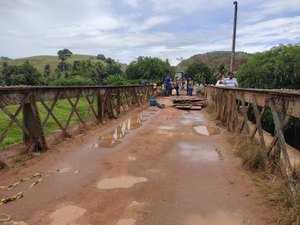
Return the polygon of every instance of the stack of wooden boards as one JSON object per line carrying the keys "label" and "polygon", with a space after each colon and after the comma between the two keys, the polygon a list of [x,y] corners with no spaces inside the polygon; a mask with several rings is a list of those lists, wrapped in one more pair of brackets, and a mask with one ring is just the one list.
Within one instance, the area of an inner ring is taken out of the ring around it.
{"label": "stack of wooden boards", "polygon": [[204,107],[207,106],[207,101],[205,99],[197,98],[194,98],[190,99],[174,99],[173,102],[173,107],[177,108],[177,109],[194,110],[201,110],[203,106]]}

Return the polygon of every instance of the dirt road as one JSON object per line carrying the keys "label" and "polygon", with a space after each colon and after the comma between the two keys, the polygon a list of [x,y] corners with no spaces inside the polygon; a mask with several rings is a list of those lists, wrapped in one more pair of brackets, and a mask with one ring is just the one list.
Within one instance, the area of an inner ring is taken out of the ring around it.
{"label": "dirt road", "polygon": [[[8,224],[23,225],[218,225],[255,225],[276,224],[271,210],[266,207],[265,203],[248,176],[243,170],[238,159],[232,154],[232,145],[227,141],[230,134],[210,121],[205,111],[179,111],[170,106],[170,98],[165,98],[161,100],[169,106],[161,110],[155,107],[148,107],[142,111],[136,110],[104,127],[98,128],[63,143],[45,153],[26,162],[22,169],[14,168],[2,175],[0,184],[9,184],[20,178],[29,176],[39,171],[43,172],[42,180],[36,185],[26,190],[22,198],[6,204],[0,205],[0,212],[11,215],[12,219]],[[1,191],[1,196],[16,193],[34,182],[36,178],[21,184],[9,191]]]}

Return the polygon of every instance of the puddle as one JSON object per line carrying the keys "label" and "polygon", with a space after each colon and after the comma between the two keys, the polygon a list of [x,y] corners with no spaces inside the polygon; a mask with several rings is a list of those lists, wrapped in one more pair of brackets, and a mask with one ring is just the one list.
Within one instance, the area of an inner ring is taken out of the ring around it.
{"label": "puddle", "polygon": [[184,142],[177,144],[177,148],[178,148],[181,155],[187,158],[191,161],[196,162],[212,162],[217,161],[220,159],[216,147],[212,145],[200,142],[193,144],[185,142]]}
{"label": "puddle", "polygon": [[207,136],[220,134],[221,132],[219,128],[212,127],[208,126],[196,126],[198,127],[193,127],[196,132],[203,135]]}
{"label": "puddle", "polygon": [[184,220],[183,225],[214,225],[218,224],[227,225],[249,225],[251,224],[249,220],[250,219],[247,219],[243,218],[243,216],[236,213],[226,213],[222,211],[219,211],[204,215],[191,215]]}
{"label": "puddle", "polygon": [[127,157],[129,161],[136,161],[137,158],[135,157],[129,156]]}
{"label": "puddle", "polygon": [[203,122],[205,122],[205,118],[204,118],[203,114],[201,114],[198,112],[189,111],[187,112],[182,112],[182,115],[183,119],[194,121]]}
{"label": "puddle", "polygon": [[10,221],[6,223],[3,223],[3,225],[5,224],[10,225],[26,225],[28,224],[23,221]]}
{"label": "puddle", "polygon": [[176,135],[176,133],[174,132],[169,131],[165,130],[156,130],[157,133],[165,136],[166,137],[172,137]]}
{"label": "puddle", "polygon": [[55,212],[50,215],[50,217],[52,221],[51,225],[68,225],[72,222],[79,218],[85,214],[87,210],[74,205],[68,205],[56,210]]}
{"label": "puddle", "polygon": [[97,188],[100,189],[113,189],[124,188],[128,188],[133,186],[138,183],[148,182],[148,179],[144,177],[136,177],[124,176],[120,176],[122,177],[110,178],[104,179],[99,182],[98,181]]}
{"label": "puddle", "polygon": [[100,137],[99,140],[98,147],[107,148],[111,148],[121,143],[121,141],[120,139],[124,137],[132,130],[139,128],[142,124],[142,117],[140,114],[139,116],[132,118],[129,119],[125,121],[116,128],[111,132]]}
{"label": "puddle", "polygon": [[93,143],[95,144],[91,144],[87,146],[84,148],[82,149],[85,150],[90,150],[99,148],[99,147],[98,143]]}
{"label": "puddle", "polygon": [[134,225],[136,221],[136,220],[131,218],[129,219],[122,219],[118,221],[117,225]]}
{"label": "puddle", "polygon": [[169,130],[176,131],[176,127],[175,126],[161,125],[163,126],[158,126],[158,129],[165,130]]}
{"label": "puddle", "polygon": [[71,168],[69,167],[63,167],[63,168],[56,170],[60,173],[67,173],[71,171]]}
{"label": "puddle", "polygon": [[144,203],[140,203],[136,201],[132,201],[129,205],[128,207],[131,208],[129,207],[141,206],[146,204]]}

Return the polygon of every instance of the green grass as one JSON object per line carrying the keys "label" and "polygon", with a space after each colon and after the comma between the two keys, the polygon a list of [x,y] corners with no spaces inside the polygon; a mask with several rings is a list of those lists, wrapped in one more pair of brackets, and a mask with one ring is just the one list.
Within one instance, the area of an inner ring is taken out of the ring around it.
{"label": "green grass", "polygon": [[[72,107],[68,101],[69,100],[63,99],[65,100],[59,100],[56,104],[53,110],[53,113],[64,128],[69,117]],[[4,140],[0,144],[0,148],[7,146],[20,141],[23,139],[23,134],[22,129],[18,127],[15,122],[9,130]],[[78,103],[76,108],[80,116],[83,120],[94,115],[91,109],[88,115],[88,108],[89,104],[85,98],[81,98]],[[44,128],[44,133],[47,134],[55,130],[60,129],[52,117],[50,116]],[[11,119],[2,111],[0,111],[0,133],[1,135],[5,128],[9,123]],[[39,110],[41,121],[43,122],[47,115],[47,110],[43,107],[41,103],[37,104]],[[70,125],[78,124],[79,120],[75,112],[71,118]],[[9,111],[13,114],[15,113],[19,106],[17,105],[13,105],[7,107]],[[20,113],[17,118],[22,123],[22,113]],[[52,103],[46,103],[50,109]],[[94,101],[93,105],[96,110],[96,101]],[[75,104],[75,99],[72,99],[73,104]]]}

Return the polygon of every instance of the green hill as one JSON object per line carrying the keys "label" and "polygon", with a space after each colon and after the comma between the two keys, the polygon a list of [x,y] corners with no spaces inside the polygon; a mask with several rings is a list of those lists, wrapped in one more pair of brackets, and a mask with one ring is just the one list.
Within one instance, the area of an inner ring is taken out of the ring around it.
{"label": "green hill", "polygon": [[[28,60],[30,64],[31,64],[42,74],[44,73],[44,69],[45,65],[49,64],[51,69],[51,73],[53,73],[60,61],[57,56],[42,55],[40,56],[36,56],[28,57],[24,58],[12,59],[5,57],[0,57],[0,63],[4,62],[5,61],[9,63],[9,65],[16,65],[18,66],[22,64],[26,61]],[[106,65],[106,63],[102,60],[97,59],[96,56],[86,55],[74,54],[69,58],[65,61],[69,64],[73,64],[74,61],[78,61],[89,60],[94,63],[99,61]],[[127,65],[125,64],[119,63],[121,66],[122,70],[126,71],[125,70]]]}
{"label": "green hill", "polygon": [[[44,69],[45,65],[49,64],[52,72],[53,71],[57,68],[57,66],[60,61],[57,56],[51,56],[44,55],[40,56],[35,56],[23,58],[6,60],[0,59],[0,62],[5,61],[6,61],[11,65],[16,65],[18,66],[22,64],[26,61],[28,60],[30,64],[32,64],[39,72],[43,74]],[[93,62],[102,61],[97,59],[96,56],[74,54],[74,55],[67,59],[67,63],[71,64],[75,61],[90,60]]]}
{"label": "green hill", "polygon": [[[214,72],[218,71],[218,67],[222,64],[224,64],[227,70],[229,70],[230,62],[231,52],[225,51],[214,51],[216,52],[211,52],[203,54],[198,54],[193,56],[188,59],[181,61],[178,65],[178,69],[181,71],[185,71],[186,68],[191,64],[195,62],[202,62],[208,65],[213,71]],[[243,52],[237,52],[236,54],[235,61],[235,65],[234,70],[238,70],[239,67],[245,63],[251,54],[250,54]]]}

